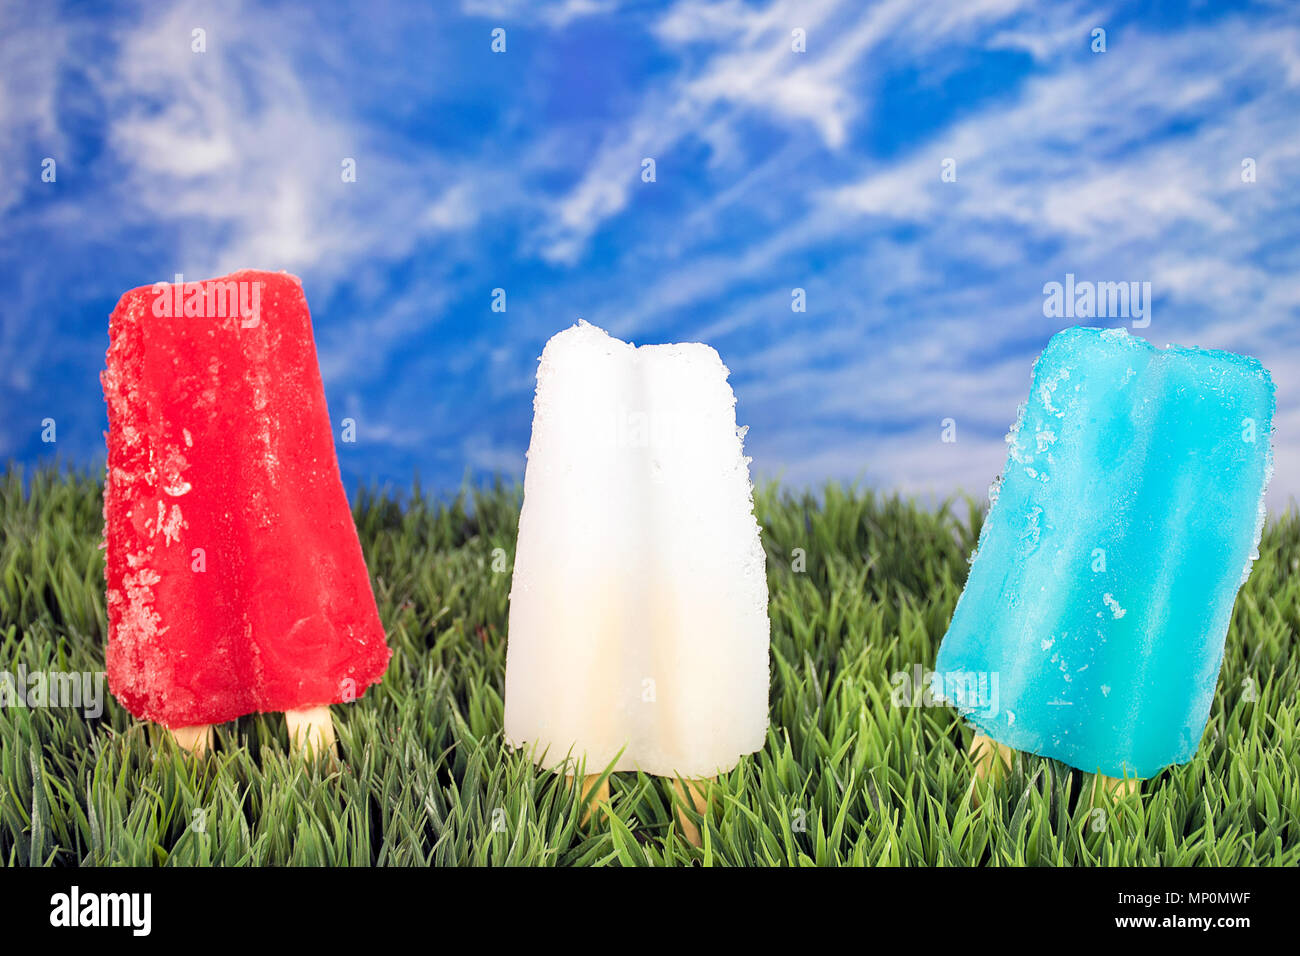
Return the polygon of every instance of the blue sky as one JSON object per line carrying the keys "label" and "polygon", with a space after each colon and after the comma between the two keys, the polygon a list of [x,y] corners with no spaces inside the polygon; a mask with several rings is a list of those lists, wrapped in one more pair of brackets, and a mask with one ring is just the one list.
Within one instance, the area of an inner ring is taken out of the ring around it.
{"label": "blue sky", "polygon": [[[548,337],[581,317],[638,343],[697,339],[714,345],[730,368],[755,474],[803,487],[839,477],[924,496],[984,491],[1005,460],[1004,435],[1027,391],[1032,360],[1054,332],[1075,322],[1043,317],[1043,284],[1065,279],[1151,282],[1153,302],[1145,338],[1253,353],[1272,370],[1279,392],[1273,508],[1300,493],[1300,7],[1290,3],[1077,5],[1010,0],[762,3],[475,0],[423,10],[371,0],[356,4],[176,3],[114,9],[19,2],[0,11],[0,460],[102,462],[105,415],[99,383],[110,311],[123,290],[183,273],[191,281],[246,267],[295,272],[307,288],[332,418],[357,420],[357,443],[338,447],[345,480],[407,486],[417,469],[426,488],[454,489],[466,474],[522,476],[537,356]],[[57,444],[41,443],[41,419],[57,420]],[[342,158],[356,159],[357,182],[341,182]],[[791,312],[793,288],[806,289],[807,312]],[[57,181],[41,182],[43,158],[56,159]],[[957,442],[940,441],[945,418],[956,420]],[[641,181],[643,158],[655,158],[656,182]],[[193,29],[206,30],[206,53],[191,51]],[[806,53],[791,51],[793,29],[806,30]],[[506,289],[507,312],[490,310],[496,287]],[[496,27],[506,30],[506,53],[491,52]],[[940,180],[944,159],[955,159],[956,182]],[[1096,27],[1106,30],[1104,54],[1090,49]],[[1241,181],[1245,158],[1255,160],[1256,182]]]}

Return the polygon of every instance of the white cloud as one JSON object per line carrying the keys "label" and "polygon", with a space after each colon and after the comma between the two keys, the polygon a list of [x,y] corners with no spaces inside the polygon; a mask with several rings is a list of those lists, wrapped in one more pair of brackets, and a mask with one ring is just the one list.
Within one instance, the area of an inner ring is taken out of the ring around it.
{"label": "white cloud", "polygon": [[[1017,0],[1001,0],[967,5],[954,12],[947,3],[888,0],[862,11],[857,4],[821,0],[812,4],[781,0],[759,7],[732,1],[721,5],[685,0],[673,6],[654,26],[654,34],[666,47],[682,56],[686,67],[665,89],[650,93],[634,116],[609,133],[580,182],[555,204],[554,215],[539,239],[539,252],[549,261],[572,266],[581,257],[590,238],[605,221],[626,209],[632,189],[639,187],[640,160],[647,155],[660,159],[689,136],[716,143],[736,142],[731,125],[756,118],[785,124],[796,135],[811,128],[827,151],[843,149],[850,126],[871,104],[861,77],[876,52],[899,56],[896,46],[917,55],[970,36],[988,20],[998,21],[1023,4]],[[791,31],[799,27],[807,32],[808,53],[792,52]]]}
{"label": "white cloud", "polygon": [[[1060,58],[1053,71],[1032,73],[1013,100],[993,102],[887,162],[865,159],[862,176],[840,183],[806,172],[807,151],[791,147],[733,187],[692,216],[687,239],[661,264],[648,242],[624,255],[639,295],[631,303],[614,288],[595,310],[625,337],[637,337],[681,310],[700,314],[675,331],[713,341],[728,363],[752,431],[750,449],[760,470],[815,482],[830,474],[851,478],[868,469],[890,487],[984,489],[1006,455],[999,439],[1026,394],[1033,357],[1060,324],[1042,318],[1041,283],[1072,271],[1082,278],[1150,280],[1158,302],[1147,338],[1228,349],[1258,356],[1274,372],[1281,424],[1300,417],[1300,291],[1293,231],[1300,204],[1286,185],[1300,176],[1296,87],[1289,78],[1295,51],[1274,39],[1290,29],[1231,18],[1171,33],[1111,32],[1111,53]],[[773,220],[775,227],[718,248],[713,235],[730,212],[765,208],[773,191],[804,195],[803,213]],[[1294,430],[1279,427],[1273,508],[1299,491]],[[743,29],[694,6],[695,19],[670,19],[667,34],[679,44]],[[1042,28],[1058,48],[1083,20],[1065,10]],[[818,318],[788,313],[790,286],[806,285]],[[938,444],[939,420],[952,415],[963,437],[955,447]],[[1248,154],[1259,162],[1260,182],[1242,184],[1239,160]],[[958,158],[958,183],[940,182],[940,160]],[[852,439],[853,422],[874,438]],[[808,256],[815,249],[819,264],[809,275]],[[697,112],[694,123],[717,122]]]}
{"label": "white cloud", "polygon": [[23,168],[18,167],[18,151],[0,157],[0,216],[17,203],[26,190],[50,186],[40,182],[42,159],[48,157],[63,165],[64,182],[70,172],[67,140],[58,124],[55,103],[58,81],[58,65],[67,52],[70,31],[51,6],[37,5],[33,10],[0,5],[0,35],[5,39],[0,57],[0,141],[8,150],[20,144],[27,146],[37,155],[32,159],[22,154],[22,160],[31,163]]}
{"label": "white cloud", "polygon": [[[1077,6],[1026,12],[1019,1],[840,3],[678,2],[661,15],[632,10],[678,69],[657,74],[577,149],[567,123],[510,126],[511,150],[450,159],[436,144],[397,142],[319,71],[301,65],[346,61],[348,38],[276,9],[222,13],[187,4],[123,30],[114,59],[96,66],[109,117],[108,149],[123,171],[113,209],[177,239],[177,268],[196,276],[248,265],[312,271],[321,367],[332,388],[345,390],[372,443],[520,474],[524,450],[495,432],[500,403],[524,410],[541,341],[580,315],[636,341],[692,338],[716,344],[732,371],[757,471],[804,484],[865,475],[891,488],[983,491],[1005,457],[1001,437],[1028,388],[1030,362],[1056,326],[1041,316],[1041,283],[1070,271],[1086,279],[1150,279],[1158,302],[1148,337],[1251,352],[1272,368],[1280,390],[1275,506],[1300,489],[1300,347],[1296,180],[1300,175],[1300,33],[1279,14],[1162,32],[1112,31],[1107,55],[1086,54],[1087,29],[1096,15]],[[998,97],[962,99],[960,119],[893,152],[872,150],[897,73],[915,69],[930,89],[989,49],[1028,49],[1036,64]],[[58,141],[57,74],[42,57],[23,64],[8,44],[0,90],[0,131],[19,140]],[[452,349],[407,352],[412,340],[486,295],[533,255],[546,261],[526,297],[511,288],[510,324],[488,324]],[[707,181],[676,188],[671,229],[643,229],[636,202],[642,156],[659,158],[661,181],[675,154],[708,147]],[[585,0],[542,6],[501,0],[465,4],[477,16],[558,28],[608,11],[608,4]],[[50,229],[119,229],[54,203],[38,212]],[[55,60],[80,28],[70,16],[50,25]],[[0,352],[21,356],[34,339],[6,322]],[[344,278],[362,310],[331,309],[334,281]],[[188,31],[200,22],[209,29],[209,53],[191,54]],[[358,158],[356,189],[338,181],[342,156]],[[593,238],[607,227],[614,240],[588,269]],[[958,418],[958,444],[939,443],[940,420]],[[790,287],[807,289],[809,313],[790,313]],[[1258,160],[1259,182],[1240,183],[1241,157]],[[958,183],[940,183],[940,160],[957,158]],[[808,54],[790,52],[792,27],[808,30]],[[412,266],[398,288],[384,272],[393,263]],[[497,241],[517,243],[513,258],[501,259]],[[0,176],[0,213],[13,186]]]}
{"label": "white cloud", "polygon": [[554,29],[559,29],[576,20],[588,17],[607,15],[619,9],[620,4],[614,0],[464,0],[461,10],[468,16],[498,20],[507,28],[511,22],[527,22],[538,21]]}
{"label": "white cloud", "polygon": [[[116,117],[110,131],[111,145],[127,169],[125,188],[136,200],[136,212],[155,222],[181,225],[177,265],[190,274],[214,274],[249,266],[301,270],[322,266],[327,274],[339,272],[357,258],[401,256],[426,230],[463,228],[474,220],[464,208],[464,196],[451,189],[423,220],[411,221],[410,210],[426,203],[427,188],[413,167],[337,104],[323,104],[304,84],[295,60],[295,42],[306,42],[296,24],[276,22],[273,12],[247,18],[238,7],[217,16],[204,7],[181,4],[125,33],[115,64],[103,83]],[[189,31],[199,23],[207,30],[207,53],[191,52]],[[355,160],[357,183],[342,182],[343,160]],[[423,177],[446,172],[432,157],[424,157]],[[311,34],[311,44],[329,43],[325,34]]]}
{"label": "white cloud", "polygon": [[1072,51],[1090,49],[1092,30],[1109,22],[1110,11],[1099,9],[1060,25],[1037,24],[1034,28],[1018,27],[997,32],[988,42],[989,49],[1000,49],[1025,50],[1039,63],[1046,64]]}

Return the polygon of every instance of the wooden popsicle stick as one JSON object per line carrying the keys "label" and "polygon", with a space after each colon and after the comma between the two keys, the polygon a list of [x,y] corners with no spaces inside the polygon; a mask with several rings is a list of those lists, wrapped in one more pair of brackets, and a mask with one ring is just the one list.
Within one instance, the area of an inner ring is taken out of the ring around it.
{"label": "wooden popsicle stick", "polygon": [[996,784],[1006,776],[1010,769],[1015,751],[976,730],[968,750],[968,754],[974,766],[974,775],[969,788],[969,792],[972,806],[978,807],[980,803],[979,795],[981,780]]}
{"label": "wooden popsicle stick", "polygon": [[[581,825],[585,826],[591,821],[593,814],[599,815],[604,813],[603,807],[610,802],[610,778],[606,775],[602,781],[600,774],[583,776],[580,800],[585,803],[580,821]],[[574,775],[566,775],[566,779],[571,786],[575,779]]]}
{"label": "wooden popsicle stick", "polygon": [[[1010,767],[1014,750],[976,731],[968,751],[975,768],[975,775],[979,780],[990,779],[995,781],[1001,778]],[[1109,794],[1113,800],[1123,800],[1141,793],[1141,781],[1136,778],[1116,778],[1101,774],[1094,774],[1090,797],[1093,804],[1097,803],[1099,793],[1103,791]]]}
{"label": "wooden popsicle stick", "polygon": [[[974,764],[975,777],[980,780],[992,779],[996,783],[1010,768],[1014,750],[976,731],[967,753]],[[1095,805],[1100,792],[1107,792],[1115,802],[1141,794],[1141,780],[1136,778],[1116,778],[1103,774],[1094,774],[1090,796],[1090,802]],[[972,782],[972,790],[976,785]]]}
{"label": "wooden popsicle stick", "polygon": [[697,847],[702,847],[702,837],[700,829],[686,813],[687,803],[702,816],[707,815],[709,803],[709,787],[717,777],[695,778],[688,781],[678,778],[673,778],[673,789],[680,798],[680,802],[675,801],[677,821],[687,841]]}
{"label": "wooden popsicle stick", "polygon": [[213,725],[195,725],[190,727],[171,728],[170,732],[173,738],[180,747],[197,757],[205,756],[211,749],[213,742]]}
{"label": "wooden popsicle stick", "polygon": [[975,775],[980,780],[991,779],[995,781],[999,779],[1010,769],[1015,751],[1008,747],[977,731],[974,735],[968,749],[968,753],[974,765]]}
{"label": "wooden popsicle stick", "polygon": [[1095,774],[1093,778],[1092,797],[1092,803],[1097,804],[1099,792],[1103,791],[1109,794],[1113,800],[1118,801],[1130,798],[1141,793],[1141,780],[1134,777],[1116,778],[1103,774]]}
{"label": "wooden popsicle stick", "polygon": [[331,759],[337,759],[336,738],[329,706],[321,706],[309,709],[285,711],[291,749],[305,758],[310,759],[314,756],[327,756]]}

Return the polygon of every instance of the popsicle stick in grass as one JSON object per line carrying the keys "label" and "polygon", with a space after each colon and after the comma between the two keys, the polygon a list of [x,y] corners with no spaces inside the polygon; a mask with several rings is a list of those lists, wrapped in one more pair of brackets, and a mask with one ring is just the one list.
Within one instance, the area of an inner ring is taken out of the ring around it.
{"label": "popsicle stick in grass", "polygon": [[195,756],[204,756],[211,750],[213,741],[213,725],[197,725],[187,727],[171,728],[170,732],[177,745]]}
{"label": "popsicle stick in grass", "polygon": [[[990,779],[995,782],[1003,777],[1010,768],[1014,750],[978,732],[974,736],[968,751],[974,767],[976,779]],[[1141,781],[1137,778],[1116,778],[1101,774],[1094,774],[1089,798],[1094,805],[1098,802],[1099,794],[1104,791],[1117,801],[1129,798],[1141,792]]]}
{"label": "popsicle stick in grass", "polygon": [[[582,790],[580,800],[584,804],[580,824],[586,826],[591,820],[594,814],[603,814],[610,800],[609,776],[595,775],[584,775],[582,782]],[[566,775],[566,779],[571,786],[575,779],[575,775]]]}
{"label": "popsicle stick in grass", "polygon": [[967,752],[974,766],[975,777],[980,780],[1000,780],[1011,767],[1014,750],[977,731],[974,735]]}
{"label": "popsicle stick in grass", "polygon": [[308,759],[319,756],[327,756],[332,759],[337,758],[336,738],[330,709],[327,705],[303,710],[290,710],[285,712],[288,729],[291,750]]}
{"label": "popsicle stick in grass", "polygon": [[674,801],[676,808],[677,821],[686,840],[694,846],[698,847],[702,846],[702,835],[700,829],[689,816],[687,812],[688,806],[703,817],[707,815],[709,803],[709,789],[716,777],[689,779],[673,778],[673,788],[678,799]]}
{"label": "popsicle stick in grass", "polygon": [[1141,791],[1141,779],[1133,777],[1117,778],[1102,774],[1094,774],[1091,791],[1091,801],[1094,805],[1100,802],[1100,793],[1104,792],[1109,794],[1112,800],[1119,801],[1139,795]]}

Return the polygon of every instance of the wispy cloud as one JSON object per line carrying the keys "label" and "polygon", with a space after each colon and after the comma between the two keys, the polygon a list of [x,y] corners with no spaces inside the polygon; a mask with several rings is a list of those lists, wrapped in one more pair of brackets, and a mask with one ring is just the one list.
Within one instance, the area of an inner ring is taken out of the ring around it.
{"label": "wispy cloud", "polygon": [[[1002,463],[1005,431],[1027,389],[1032,359],[1062,322],[1042,317],[1042,284],[1071,272],[1085,279],[1151,281],[1156,303],[1147,336],[1258,354],[1280,386],[1274,505],[1300,490],[1299,198],[1289,186],[1300,174],[1300,17],[1283,5],[1195,9],[1179,21],[1134,10],[993,0],[961,4],[918,0],[635,4],[482,0],[431,12],[376,0],[347,18],[248,2],[222,9],[180,2],[153,15],[100,20],[87,10],[0,21],[9,40],[0,51],[0,134],[0,168],[25,174],[0,177],[1,269],[0,401],[70,420],[65,447],[79,457],[97,449],[104,314],[120,290],[181,271],[200,276],[247,266],[294,269],[305,277],[332,411],[357,419],[359,443],[339,450],[350,478],[457,482],[466,467],[522,474],[536,359],[547,337],[581,316],[635,341],[709,340],[730,365],[757,472],[800,482],[859,477],[922,494],[984,489]],[[58,189],[38,191],[32,162],[50,150],[69,161]],[[0,433],[0,454],[39,455],[29,423]],[[54,365],[79,383],[74,397],[38,371]],[[509,52],[491,53],[490,30],[508,30]],[[1088,49],[1093,26],[1107,29],[1107,53]],[[947,417],[958,421],[957,444],[938,440]],[[642,158],[657,159],[657,182],[641,182]],[[207,30],[207,53],[191,52],[193,28]],[[792,288],[804,289],[808,312],[791,312]],[[1241,161],[1254,159],[1259,180],[1242,183]],[[356,159],[357,182],[341,181],[341,162]],[[506,313],[490,309],[495,288],[509,296]],[[956,182],[940,179],[944,159],[956,161]],[[52,313],[44,325],[12,318]]]}
{"label": "wispy cloud", "polygon": [[[752,438],[782,473],[803,475],[835,458],[843,474],[855,455],[888,485],[982,488],[1001,461],[1000,435],[1025,392],[1032,357],[1058,327],[1041,315],[1041,285],[1070,271],[1090,278],[1152,281],[1159,313],[1144,334],[1158,341],[1194,342],[1257,354],[1275,370],[1283,421],[1300,403],[1297,360],[1295,256],[1278,245],[1279,233],[1293,235],[1300,210],[1286,184],[1295,180],[1297,138],[1291,123],[1300,99],[1289,75],[1292,46],[1275,40],[1294,28],[1232,18],[1171,34],[1111,29],[1109,53],[1088,51],[1089,20],[1063,10],[1062,25],[1041,26],[1040,67],[1013,92],[888,158],[866,157],[859,175],[805,177],[783,185],[808,197],[802,213],[724,250],[697,251],[688,240],[660,282],[643,282],[637,303],[609,309],[624,316],[625,331],[656,325],[694,300],[720,303],[724,313],[699,328],[721,337],[743,387],[742,400],[757,421],[783,418],[777,403],[798,404],[800,422],[860,420],[879,441],[852,442],[829,454],[811,455],[798,428],[766,443],[757,430]],[[783,311],[776,280],[756,297],[738,290],[779,273],[788,286],[810,285],[812,301],[833,302],[833,315],[811,322]],[[965,454],[939,443],[939,421],[950,414],[970,427]],[[765,183],[730,199],[735,206],[764,203]],[[1241,162],[1249,155],[1269,176],[1243,184]],[[940,163],[949,156],[957,161],[957,182],[941,182]],[[1274,485],[1275,505],[1296,491],[1284,474]],[[989,26],[990,46],[1008,46],[1008,28]],[[1071,30],[1073,53],[1061,55]]]}

